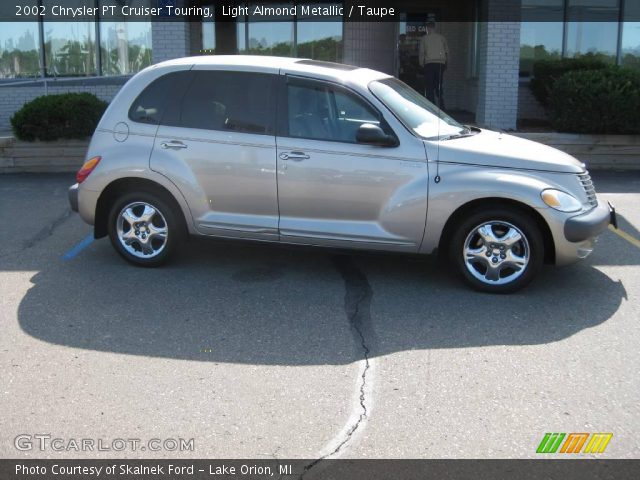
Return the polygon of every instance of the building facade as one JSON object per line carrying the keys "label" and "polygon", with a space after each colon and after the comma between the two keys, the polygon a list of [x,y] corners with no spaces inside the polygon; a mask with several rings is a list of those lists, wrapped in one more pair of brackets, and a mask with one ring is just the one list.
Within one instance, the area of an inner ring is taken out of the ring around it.
{"label": "building facade", "polygon": [[[191,17],[189,21],[115,21],[96,18],[92,21],[0,23],[0,131],[8,130],[10,116],[27,101],[41,95],[68,92],[90,92],[107,101],[111,99],[131,75],[153,63],[184,56],[206,54],[250,54],[294,56],[341,62],[380,70],[399,77],[420,91],[425,87],[417,56],[419,41],[427,21],[435,21],[439,32],[448,40],[450,56],[444,78],[444,102],[446,110],[472,116],[478,124],[495,129],[515,129],[518,119],[543,119],[546,113],[533,97],[528,87],[533,62],[538,59],[592,55],[610,63],[640,68],[640,21],[640,2],[632,0],[465,0],[454,2],[444,0],[392,2],[402,13],[398,21],[364,22],[345,21],[340,15],[320,21],[293,15],[289,18],[255,18],[251,13],[253,2],[217,2],[213,0],[122,0],[132,5],[157,5],[168,1],[179,6],[208,6],[215,10],[218,19],[223,4],[249,8],[232,20],[218,21]],[[318,5],[319,1],[297,1],[279,5]],[[356,1],[321,3],[350,8]],[[53,0],[39,0],[44,4],[57,2]],[[104,0],[92,0],[99,6]]]}

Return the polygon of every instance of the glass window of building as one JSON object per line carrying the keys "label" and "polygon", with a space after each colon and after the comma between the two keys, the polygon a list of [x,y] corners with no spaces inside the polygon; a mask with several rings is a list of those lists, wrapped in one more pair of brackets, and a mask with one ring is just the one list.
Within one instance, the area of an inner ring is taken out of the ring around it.
{"label": "glass window of building", "polygon": [[23,23],[19,22],[0,22],[0,78],[9,78],[32,77],[40,74],[40,44],[39,39],[38,24],[34,22]]}
{"label": "glass window of building", "polygon": [[[126,17],[122,17],[119,21],[104,21],[100,23],[100,46],[101,74],[106,75],[122,75],[131,74],[141,70],[152,63],[151,23],[126,21]],[[127,3],[133,7],[146,5],[145,0],[135,0]],[[112,4],[111,0],[101,0],[100,4]]]}
{"label": "glass window of building", "polygon": [[633,0],[522,0],[520,72],[521,76],[530,76],[535,62],[543,59],[591,57],[613,64],[640,68],[640,2]]}
{"label": "glass window of building", "polygon": [[[96,57],[95,22],[84,22],[80,21],[68,22],[44,21],[44,44],[46,72],[50,76],[85,76],[97,74]],[[81,0],[69,0],[64,3],[66,7],[80,8],[86,4]],[[44,0],[43,3],[50,12],[52,7],[60,3],[55,0]]]}
{"label": "glass window of building", "polygon": [[[640,22],[636,21],[625,21],[622,26],[622,36],[620,58],[621,64],[625,66],[640,69]],[[625,20],[630,19],[636,20],[640,18],[640,2],[636,1],[628,1],[625,3],[624,16]]]}
{"label": "glass window of building", "polygon": [[207,54],[215,54],[216,45],[215,38],[215,21],[211,18],[205,18],[202,22],[202,53]]}
{"label": "glass window of building", "polygon": [[619,0],[568,0],[567,12],[568,16],[567,21],[566,43],[565,56],[570,57],[575,57],[587,55],[595,57],[611,63],[616,63],[618,36]]}
{"label": "glass window of building", "polygon": [[563,49],[563,30],[564,4],[563,0],[522,0],[521,28],[520,65],[520,76],[531,76],[534,62],[540,60],[561,58]]}
{"label": "glass window of building", "polygon": [[[309,15],[304,15],[304,7],[321,7],[342,6],[340,3],[300,2],[292,3],[265,4],[247,3],[239,4],[249,8],[250,15],[238,18],[235,27],[235,51],[240,54],[267,55],[301,57],[319,60],[338,62],[342,61],[343,39],[343,28],[342,17],[323,17],[323,21],[316,21]],[[208,54],[216,53],[216,23],[208,19],[202,19],[202,53]],[[265,15],[253,15],[257,5],[273,8],[290,9],[295,5],[296,15],[287,16],[284,9],[277,18],[271,18]]]}
{"label": "glass window of building", "polygon": [[[14,78],[39,76],[43,73],[49,76],[131,75],[152,64],[152,29],[150,21],[140,22],[117,18],[98,23],[99,17],[85,21],[49,21],[45,18],[37,22],[0,22],[0,78]],[[64,7],[75,8],[86,6],[88,0],[65,0]],[[61,3],[57,0],[42,0],[42,4],[49,10]],[[128,6],[148,6],[148,0],[128,0]],[[112,5],[111,0],[98,0],[95,6]]]}
{"label": "glass window of building", "polygon": [[135,73],[152,64],[151,31],[151,26],[149,22],[101,22],[100,27],[100,40],[102,71],[102,75],[123,75]]}
{"label": "glass window of building", "polygon": [[[273,18],[267,15],[253,15],[257,4],[250,3],[248,20],[245,31],[245,49],[240,53],[263,55],[286,56],[294,56],[294,16],[285,14],[279,15]],[[293,7],[293,3],[282,3],[278,4],[269,4],[263,5],[271,8],[280,9],[289,9]]]}
{"label": "glass window of building", "polygon": [[[297,19],[296,28],[296,56],[318,60],[342,62],[342,36],[343,31],[342,18],[338,17],[333,18],[327,17],[322,21],[313,21],[313,17],[299,15]],[[332,5],[328,4],[307,4],[303,4],[312,8],[321,7],[328,7]],[[341,4],[331,4],[337,6]]]}

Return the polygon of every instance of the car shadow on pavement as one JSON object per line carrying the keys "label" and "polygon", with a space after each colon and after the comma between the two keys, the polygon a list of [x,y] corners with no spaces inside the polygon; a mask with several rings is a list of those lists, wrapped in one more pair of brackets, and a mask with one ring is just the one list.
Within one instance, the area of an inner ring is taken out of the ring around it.
{"label": "car shadow on pavement", "polygon": [[508,296],[482,294],[469,290],[438,261],[415,256],[350,254],[264,245],[191,240],[169,265],[158,269],[135,268],[121,260],[103,239],[72,261],[54,260],[40,266],[31,280],[33,284],[19,304],[18,317],[22,330],[41,341],[74,348],[133,355],[199,361],[273,365],[343,365],[362,358],[366,343],[369,357],[409,350],[507,345],[535,345],[563,340],[581,331],[599,325],[612,317],[626,297],[625,285],[586,263],[564,268],[546,268],[538,280],[522,292]]}
{"label": "car shadow on pavement", "polygon": [[640,231],[628,220],[623,215],[618,212],[617,217],[618,230],[613,229],[613,226],[609,225],[609,231],[605,231],[598,237],[593,254],[587,259],[587,263],[594,265],[611,266],[621,266],[640,265],[640,248],[630,242],[629,238],[636,243],[640,242]]}

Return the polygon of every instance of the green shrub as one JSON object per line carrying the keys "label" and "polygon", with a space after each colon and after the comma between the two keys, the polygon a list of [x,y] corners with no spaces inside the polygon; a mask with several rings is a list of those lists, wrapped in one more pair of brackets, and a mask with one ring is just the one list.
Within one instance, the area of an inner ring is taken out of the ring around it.
{"label": "green shrub", "polygon": [[544,106],[548,106],[548,101],[550,93],[554,85],[555,81],[565,74],[571,71],[596,70],[606,68],[609,65],[602,59],[594,55],[585,55],[577,58],[567,58],[551,60],[540,60],[534,63],[533,70],[533,77],[531,78],[530,87],[536,99]]}
{"label": "green shrub", "polygon": [[81,139],[92,135],[100,119],[106,108],[107,103],[99,99],[95,95],[87,93],[65,93],[67,94],[40,96],[27,103],[10,118],[13,131],[16,137],[22,140],[32,141],[37,139],[48,141],[64,138],[74,138]]}
{"label": "green shrub", "polygon": [[605,69],[568,72],[556,81],[549,97],[550,117],[553,127],[559,131],[579,133],[604,133],[627,134],[640,133],[640,71],[612,66]]}

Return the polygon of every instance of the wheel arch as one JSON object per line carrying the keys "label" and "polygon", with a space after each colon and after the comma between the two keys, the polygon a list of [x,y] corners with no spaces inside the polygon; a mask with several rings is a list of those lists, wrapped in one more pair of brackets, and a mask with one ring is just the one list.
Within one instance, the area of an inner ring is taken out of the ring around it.
{"label": "wheel arch", "polygon": [[187,218],[188,214],[177,199],[175,195],[166,187],[155,181],[140,177],[124,177],[115,180],[110,183],[104,188],[99,197],[96,204],[94,227],[94,235],[95,239],[105,237],[108,233],[108,220],[111,207],[114,201],[123,194],[138,191],[142,191],[152,193],[160,196],[171,206],[182,221],[186,230],[188,225]]}
{"label": "wheel arch", "polygon": [[544,256],[544,263],[555,264],[555,243],[550,229],[547,223],[540,213],[530,206],[524,203],[511,199],[498,197],[476,199],[468,202],[458,207],[448,218],[443,229],[438,245],[438,254],[446,259],[449,253],[450,240],[454,233],[456,225],[471,213],[480,209],[485,209],[493,207],[508,207],[528,215],[535,221],[539,228],[543,238],[545,255]]}

